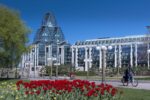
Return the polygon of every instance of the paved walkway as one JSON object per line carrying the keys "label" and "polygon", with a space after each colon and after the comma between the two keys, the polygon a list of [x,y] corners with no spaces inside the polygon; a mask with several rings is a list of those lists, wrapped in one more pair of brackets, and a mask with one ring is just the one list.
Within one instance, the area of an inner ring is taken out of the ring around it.
{"label": "paved walkway", "polygon": [[[133,87],[131,83],[127,86],[123,86],[123,83],[122,85],[121,81],[116,80],[112,80],[108,81],[107,79],[106,83],[109,84],[113,85],[115,87],[127,88],[140,89],[150,90],[150,81],[146,81],[140,80],[138,82],[138,86],[137,87]],[[62,79],[68,79],[69,81],[70,77],[64,76],[60,76],[62,77],[56,77],[58,78],[54,77],[51,78],[47,77],[33,78],[29,78],[29,80],[49,80]],[[102,82],[100,81],[94,81],[93,79],[94,82],[98,84]],[[92,81],[91,79],[90,81]]]}
{"label": "paved walkway", "polygon": [[[131,83],[127,86],[123,86],[123,84],[121,82],[117,81],[106,81],[107,84],[110,84],[116,87],[127,88],[140,89],[150,90],[150,81],[140,81],[140,79],[137,87],[133,87]],[[102,82],[100,81],[95,81],[97,84]]]}

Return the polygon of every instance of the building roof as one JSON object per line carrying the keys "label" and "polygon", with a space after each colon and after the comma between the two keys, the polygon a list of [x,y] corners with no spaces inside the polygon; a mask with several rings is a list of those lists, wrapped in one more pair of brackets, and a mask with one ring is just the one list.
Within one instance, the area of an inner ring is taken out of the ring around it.
{"label": "building roof", "polygon": [[77,45],[109,45],[122,44],[126,44],[131,43],[129,44],[133,43],[150,42],[150,35],[134,35],[130,36],[120,37],[106,38],[93,39],[82,41],[78,41],[74,44]]}

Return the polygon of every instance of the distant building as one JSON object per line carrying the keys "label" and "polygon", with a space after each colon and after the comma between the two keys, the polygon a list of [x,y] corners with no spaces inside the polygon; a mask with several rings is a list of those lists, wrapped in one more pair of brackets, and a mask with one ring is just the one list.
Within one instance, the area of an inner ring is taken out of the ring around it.
{"label": "distant building", "polygon": [[[150,37],[149,35],[145,35],[129,36],[124,37],[108,38],[109,37],[103,38],[94,39],[83,41],[78,41],[73,45],[72,46],[68,43],[65,40],[64,35],[61,29],[57,24],[54,15],[51,13],[46,13],[42,21],[42,25],[41,26],[38,30],[36,34],[32,45],[31,46],[31,50],[27,53],[23,54],[22,59],[20,65],[23,71],[21,71],[27,74],[26,76],[30,76],[31,77],[34,75],[39,75],[37,74],[43,66],[51,66],[57,64],[72,64],[72,66],[79,70],[87,71],[89,67],[90,68],[94,67],[100,69],[101,69],[104,63],[106,64],[106,67],[115,67],[113,68],[119,67],[119,68],[130,65],[133,66],[145,66],[150,67]],[[105,58],[103,57],[102,48],[104,45],[107,49]],[[106,59],[105,62],[104,61],[103,63],[104,59]],[[111,46],[111,49],[108,48]]]}
{"label": "distant building", "polygon": [[[22,68],[26,68],[30,67],[30,74],[32,74],[34,71],[35,70],[39,71],[42,67],[47,65],[50,66],[51,66],[56,63],[59,64],[70,64],[71,62],[71,55],[70,44],[65,41],[64,35],[61,29],[57,24],[54,15],[51,13],[46,13],[42,21],[42,25],[41,26],[38,30],[36,34],[32,45],[31,46],[31,51],[27,53],[22,56],[22,62],[21,64]],[[33,75],[29,75],[31,76]]]}
{"label": "distant building", "polygon": [[148,35],[134,35],[136,36],[131,36],[112,38],[106,38],[94,39],[83,41],[79,41],[74,44],[76,45],[72,45],[72,63],[75,67],[76,69],[83,70],[87,71],[89,69],[87,68],[96,67],[100,69],[101,69],[103,65],[103,59],[104,59],[102,55],[102,46],[104,46],[107,48],[110,46],[112,46],[111,50],[107,49],[106,52],[106,62],[105,62],[107,67],[121,67],[130,65],[133,66],[145,66],[149,68],[150,66],[149,58],[150,59],[149,55],[150,51],[150,36]]}

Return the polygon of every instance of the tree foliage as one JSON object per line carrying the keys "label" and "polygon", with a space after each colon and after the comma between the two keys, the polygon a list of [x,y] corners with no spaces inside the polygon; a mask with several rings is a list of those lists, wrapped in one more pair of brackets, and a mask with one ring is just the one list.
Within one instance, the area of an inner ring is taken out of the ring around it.
{"label": "tree foliage", "polygon": [[21,56],[27,49],[26,44],[28,40],[28,35],[30,32],[30,30],[29,29],[21,19],[18,12],[14,10],[12,10],[2,5],[0,5],[0,67],[6,67],[11,68],[17,66],[18,62],[19,63]]}

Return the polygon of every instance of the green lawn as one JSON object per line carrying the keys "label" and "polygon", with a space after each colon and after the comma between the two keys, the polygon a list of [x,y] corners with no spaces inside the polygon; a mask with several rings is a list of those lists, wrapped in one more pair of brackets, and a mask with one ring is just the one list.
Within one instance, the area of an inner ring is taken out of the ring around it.
{"label": "green lawn", "polygon": [[150,80],[150,77],[147,77],[143,78],[136,78],[134,79],[143,80]]}
{"label": "green lawn", "polygon": [[[74,78],[78,79],[82,79],[95,80],[100,80],[103,79],[99,76],[88,76],[88,79],[87,76],[77,76]],[[136,79],[141,80],[148,80],[146,81],[150,80],[150,76],[136,76],[135,80]],[[116,77],[118,76],[113,76],[115,77],[106,77],[106,80],[119,80],[120,81],[122,77],[123,76]]]}
{"label": "green lawn", "polygon": [[0,83],[5,82],[11,82],[15,83],[20,79],[10,79],[4,78],[0,78]]}
{"label": "green lawn", "polygon": [[123,88],[119,88],[119,90],[123,91],[123,95],[121,100],[150,100],[150,90],[146,90],[136,89],[131,89]]}
{"label": "green lawn", "polygon": [[[131,89],[123,88],[119,88],[118,87],[119,91],[123,91],[122,98],[121,100],[150,100],[150,90],[146,90],[136,89]],[[15,80],[6,80],[0,79],[0,83],[5,82],[10,83],[8,82],[16,83],[17,79]]]}
{"label": "green lawn", "polygon": [[[22,79],[10,79],[4,78],[0,78],[0,84],[4,82],[16,84],[17,81]],[[30,81],[28,80],[22,80],[25,81]]]}

